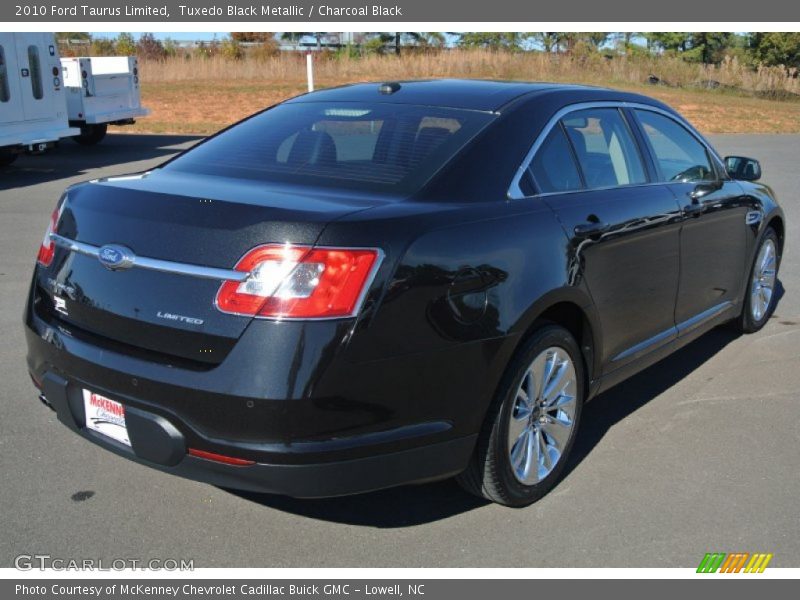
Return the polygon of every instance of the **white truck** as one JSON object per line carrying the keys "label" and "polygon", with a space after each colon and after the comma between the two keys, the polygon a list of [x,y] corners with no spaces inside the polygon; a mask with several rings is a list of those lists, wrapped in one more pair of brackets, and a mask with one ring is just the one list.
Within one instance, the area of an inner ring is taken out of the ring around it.
{"label": "white truck", "polygon": [[61,138],[79,134],[81,130],[69,127],[63,80],[57,46],[51,33],[0,33],[0,166],[11,164],[22,151],[43,151]]}
{"label": "white truck", "polygon": [[104,138],[109,124],[120,125],[133,124],[137,117],[146,116],[150,111],[141,106],[138,66],[136,57],[130,56],[120,57],[86,57],[62,58],[61,63],[66,90],[67,106],[70,125],[80,128],[80,134],[72,139],[85,145],[97,144]]}

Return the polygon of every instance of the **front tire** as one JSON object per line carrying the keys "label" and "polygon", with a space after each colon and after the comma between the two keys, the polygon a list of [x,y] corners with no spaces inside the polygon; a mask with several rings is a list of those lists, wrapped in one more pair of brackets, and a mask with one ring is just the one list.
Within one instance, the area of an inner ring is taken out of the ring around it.
{"label": "front tire", "polygon": [[774,310],[777,299],[775,292],[777,281],[777,275],[780,263],[780,245],[778,237],[773,227],[768,227],[761,238],[749,276],[742,313],[736,323],[736,327],[743,333],[752,333],[761,329],[770,318]]}
{"label": "front tire", "polygon": [[526,341],[509,366],[489,409],[470,464],[456,479],[466,491],[500,504],[517,507],[529,505],[548,493],[560,479],[572,448],[580,419],[585,392],[585,375],[582,357],[577,342],[567,330],[557,325],[546,325],[539,329]]}
{"label": "front tire", "polygon": [[95,145],[101,142],[107,134],[107,124],[100,124],[98,125],[85,125],[81,126],[81,132],[78,136],[73,136],[73,140],[82,145]]}

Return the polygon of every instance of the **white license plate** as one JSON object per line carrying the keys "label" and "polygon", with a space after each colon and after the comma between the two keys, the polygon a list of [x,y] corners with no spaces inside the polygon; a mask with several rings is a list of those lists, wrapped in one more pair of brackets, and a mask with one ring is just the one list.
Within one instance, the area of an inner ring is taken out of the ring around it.
{"label": "white license plate", "polygon": [[86,423],[86,427],[90,429],[124,444],[130,446],[126,425],[124,406],[118,402],[91,391],[83,389],[83,394]]}

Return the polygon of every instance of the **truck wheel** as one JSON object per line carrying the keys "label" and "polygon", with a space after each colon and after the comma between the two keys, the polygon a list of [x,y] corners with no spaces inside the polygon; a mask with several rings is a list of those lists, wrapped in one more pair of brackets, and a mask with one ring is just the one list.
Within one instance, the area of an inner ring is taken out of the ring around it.
{"label": "truck wheel", "polygon": [[90,146],[91,145],[95,145],[102,141],[106,135],[107,131],[107,124],[100,124],[98,125],[85,125],[81,126],[81,133],[77,136],[73,136],[73,140],[82,145]]}
{"label": "truck wheel", "polygon": [[6,150],[0,149],[0,167],[9,165],[17,159],[18,155],[17,153]]}
{"label": "truck wheel", "polygon": [[556,485],[564,470],[578,429],[584,395],[584,367],[578,344],[566,329],[555,325],[546,325],[534,333],[512,360],[489,410],[478,440],[476,449],[468,468],[456,479],[467,492],[506,506],[525,506],[540,498]]}

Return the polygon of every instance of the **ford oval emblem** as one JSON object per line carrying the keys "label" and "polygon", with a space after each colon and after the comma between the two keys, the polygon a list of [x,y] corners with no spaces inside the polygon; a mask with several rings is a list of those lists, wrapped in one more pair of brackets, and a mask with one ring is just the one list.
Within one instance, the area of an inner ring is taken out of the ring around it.
{"label": "ford oval emblem", "polygon": [[128,269],[133,266],[135,255],[129,248],[120,245],[112,244],[102,246],[98,252],[98,260],[103,266],[111,270],[117,270]]}

